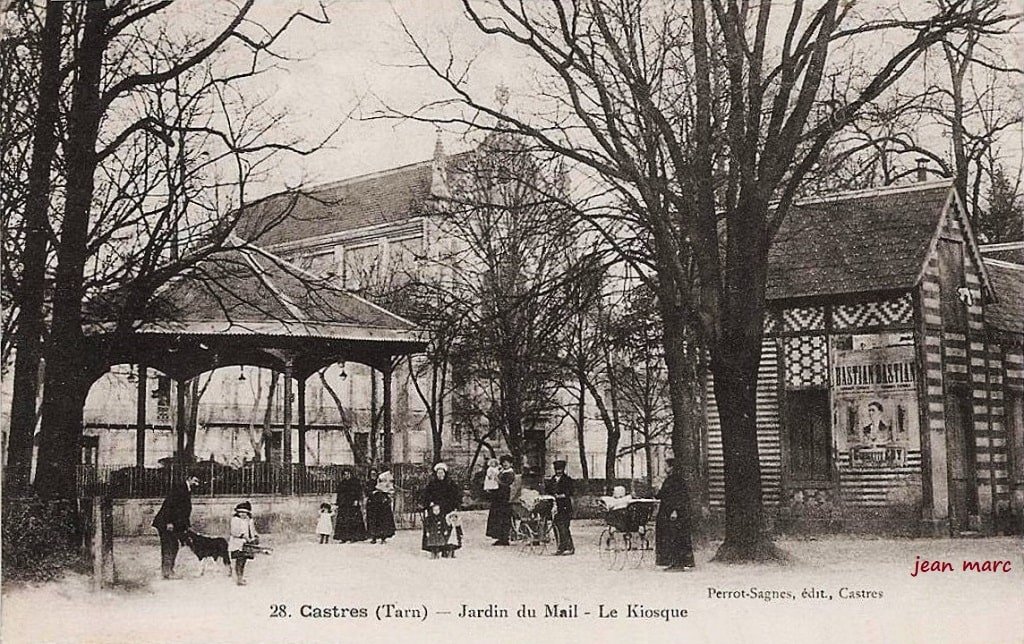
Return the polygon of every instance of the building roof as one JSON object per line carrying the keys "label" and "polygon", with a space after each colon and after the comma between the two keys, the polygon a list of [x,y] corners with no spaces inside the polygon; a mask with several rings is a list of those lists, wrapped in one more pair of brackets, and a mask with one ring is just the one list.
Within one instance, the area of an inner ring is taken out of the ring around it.
{"label": "building roof", "polygon": [[1012,263],[1024,265],[1024,241],[1011,242],[983,245],[979,247],[981,254],[987,259],[994,259]]}
{"label": "building roof", "polygon": [[440,148],[432,159],[295,191],[268,196],[248,206],[239,220],[236,232],[244,239],[268,248],[303,240],[311,240],[350,230],[411,219],[426,214],[428,205],[442,187],[437,185],[436,172],[442,165],[446,172],[467,153],[446,156]]}
{"label": "building roof", "polygon": [[997,297],[997,301],[985,305],[985,320],[987,325],[998,330],[1015,334],[1024,334],[1024,266],[1003,261],[990,259],[986,256],[984,262]]}
{"label": "building roof", "polygon": [[126,293],[118,290],[87,302],[87,340],[102,348],[107,361],[144,363],[176,378],[188,378],[208,370],[234,364],[246,364],[281,370],[291,367],[302,378],[334,362],[350,360],[384,369],[393,356],[421,352],[426,338],[414,324],[343,289],[335,278],[317,277],[260,248],[234,238],[233,246],[203,259],[159,290],[130,327],[118,325],[119,302]]}
{"label": "building roof", "polygon": [[138,332],[156,332],[279,335],[365,340],[382,339],[399,339],[412,340],[415,327],[412,323],[343,289],[335,278],[314,277],[292,263],[250,244],[243,243],[199,264],[187,274],[173,281],[154,298],[154,304],[162,313],[138,328]]}
{"label": "building roof", "polygon": [[769,249],[767,296],[770,300],[912,288],[916,284],[947,204],[952,194],[950,180],[842,194],[824,199],[794,203]]}

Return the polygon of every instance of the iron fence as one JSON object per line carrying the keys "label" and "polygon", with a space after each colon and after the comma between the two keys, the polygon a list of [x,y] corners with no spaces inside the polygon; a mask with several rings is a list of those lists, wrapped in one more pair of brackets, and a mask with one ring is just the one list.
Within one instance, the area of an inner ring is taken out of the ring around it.
{"label": "iron fence", "polygon": [[[371,468],[379,466],[338,464],[324,465],[305,465],[261,462],[232,467],[213,462],[182,465],[173,463],[157,468],[110,465],[101,466],[81,465],[77,471],[77,487],[79,496],[90,496],[99,485],[113,498],[162,498],[189,475],[196,475],[200,481],[198,489],[193,490],[193,496],[310,495],[330,495],[335,493],[343,470],[349,470],[357,480],[365,481]],[[394,475],[396,489],[404,496],[417,495],[432,475],[432,467],[427,464],[395,463],[387,467]],[[453,465],[449,473],[453,480],[463,485],[467,484],[465,468]],[[411,497],[406,505],[414,504]]]}

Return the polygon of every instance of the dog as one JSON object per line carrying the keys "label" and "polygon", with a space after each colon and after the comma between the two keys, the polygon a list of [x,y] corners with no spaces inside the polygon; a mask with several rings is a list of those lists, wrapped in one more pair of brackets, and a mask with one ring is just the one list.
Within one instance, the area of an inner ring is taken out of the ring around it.
{"label": "dog", "polygon": [[218,537],[212,537],[200,534],[188,529],[182,537],[182,543],[191,549],[201,563],[200,575],[204,574],[206,566],[205,560],[222,561],[230,577],[231,569],[228,548],[228,543],[226,539]]}

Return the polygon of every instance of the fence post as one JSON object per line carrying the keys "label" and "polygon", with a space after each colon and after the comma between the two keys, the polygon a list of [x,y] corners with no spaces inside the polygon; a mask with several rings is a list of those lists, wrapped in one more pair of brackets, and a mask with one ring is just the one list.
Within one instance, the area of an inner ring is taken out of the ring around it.
{"label": "fence post", "polygon": [[96,494],[92,499],[90,534],[90,548],[93,564],[92,586],[94,590],[99,590],[106,586],[112,585],[115,579],[115,572],[113,556],[113,531],[112,500],[108,494]]}

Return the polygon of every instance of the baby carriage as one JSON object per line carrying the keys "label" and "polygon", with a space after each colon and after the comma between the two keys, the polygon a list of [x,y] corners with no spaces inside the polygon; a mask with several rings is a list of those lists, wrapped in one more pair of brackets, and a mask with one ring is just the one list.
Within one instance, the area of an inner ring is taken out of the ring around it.
{"label": "baby carriage", "polygon": [[512,527],[510,533],[510,543],[516,543],[520,548],[520,553],[542,554],[553,539],[553,514],[555,498],[549,495],[539,495],[533,498],[525,497],[512,506]]}
{"label": "baby carriage", "polygon": [[653,527],[649,525],[657,507],[658,501],[651,499],[632,499],[620,504],[606,498],[602,500],[605,511],[605,527],[602,531],[599,540],[599,553],[603,562],[611,569],[619,570],[629,566],[636,568],[640,566],[645,556],[654,549]]}

